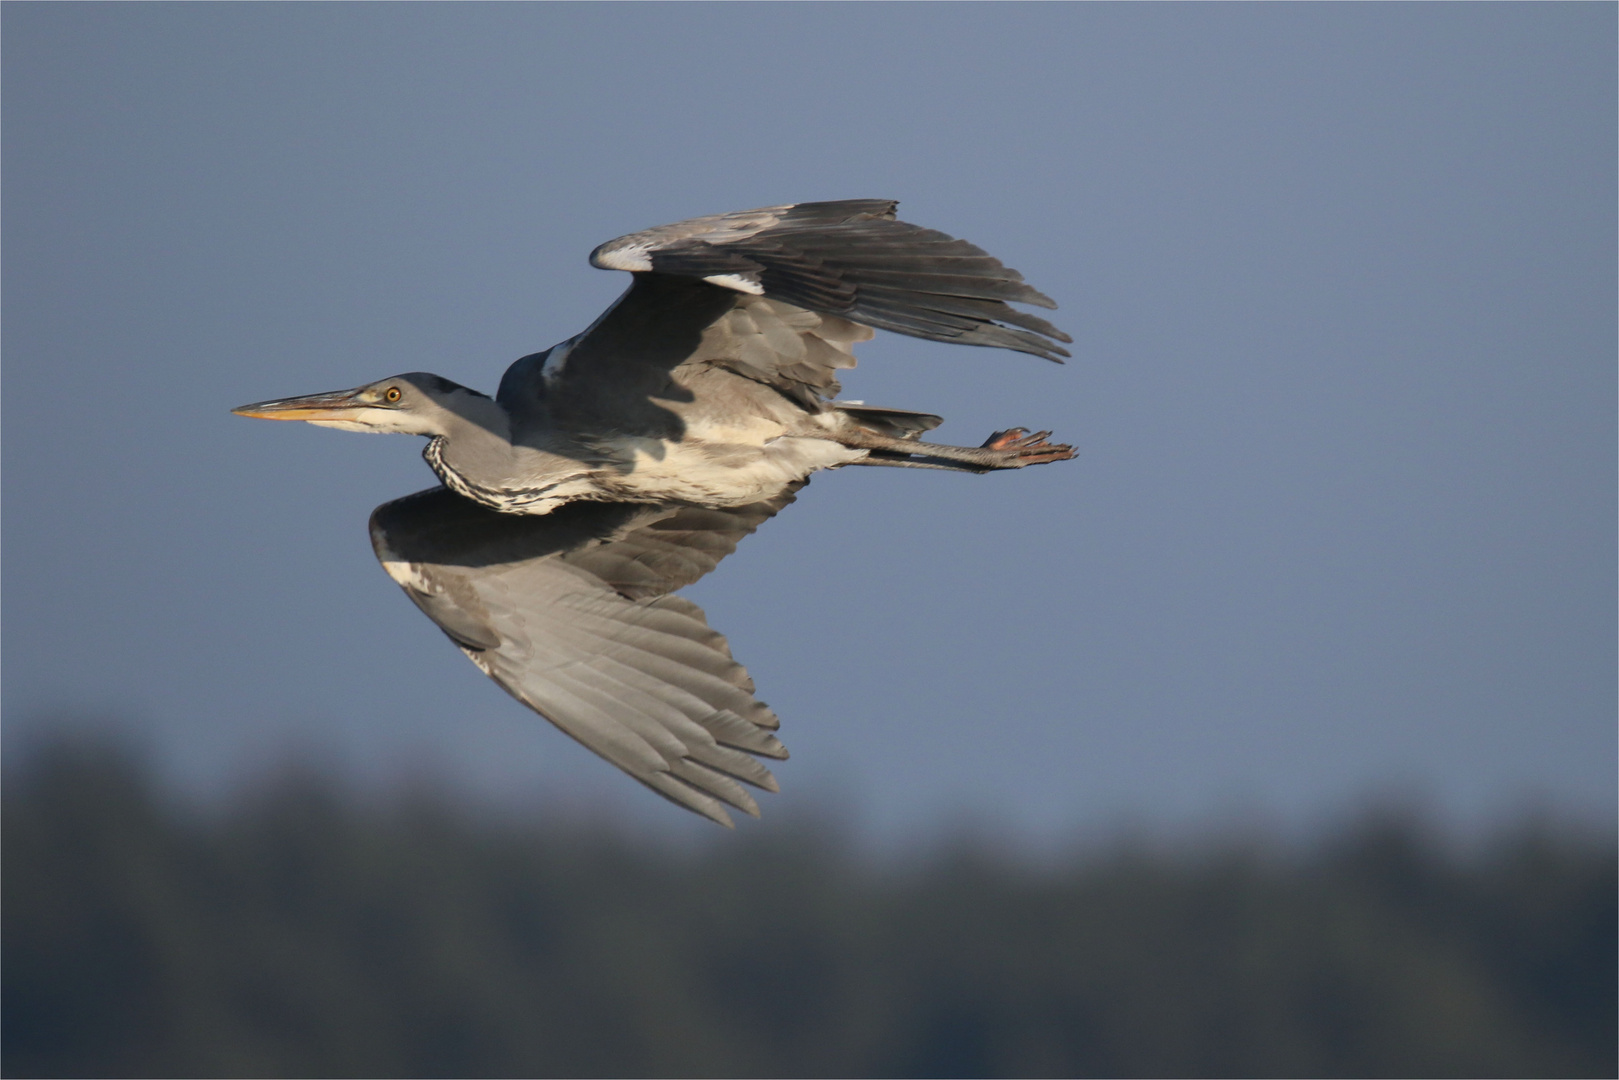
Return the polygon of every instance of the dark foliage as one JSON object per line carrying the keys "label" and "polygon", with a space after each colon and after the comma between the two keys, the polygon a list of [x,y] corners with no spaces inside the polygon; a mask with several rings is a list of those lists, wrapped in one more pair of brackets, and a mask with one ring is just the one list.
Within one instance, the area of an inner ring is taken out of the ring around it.
{"label": "dark foliage", "polygon": [[904,871],[876,869],[824,839],[726,840],[707,852],[671,856],[614,839],[490,821],[427,798],[375,809],[343,801],[331,786],[291,778],[209,820],[172,813],[126,754],[61,748],[33,756],[4,790],[4,1068],[7,1076],[477,1076],[490,1075],[1039,1076],[1614,1076],[1616,863],[1611,842],[1530,828],[1466,858],[1447,852],[1407,821],[1373,818],[1312,854],[1289,856],[1235,843],[1196,856],[1124,848],[1036,872],[967,848]]}

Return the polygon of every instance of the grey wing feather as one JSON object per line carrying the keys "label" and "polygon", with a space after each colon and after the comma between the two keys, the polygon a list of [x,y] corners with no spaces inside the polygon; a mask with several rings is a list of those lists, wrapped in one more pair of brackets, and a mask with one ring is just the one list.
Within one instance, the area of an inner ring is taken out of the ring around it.
{"label": "grey wing feather", "polygon": [[1047,321],[1008,306],[1010,301],[1054,309],[1053,300],[1024,283],[1022,276],[976,246],[943,233],[896,220],[893,200],[847,200],[778,206],[700,218],[631,234],[603,244],[590,255],[593,266],[701,279],[735,291],[762,296],[860,324],[939,341],[1008,348],[1055,360],[1070,355],[1056,343],[1072,339]]}
{"label": "grey wing feather", "polygon": [[757,817],[758,805],[738,780],[774,792],[778,785],[757,756],[784,760],[788,753],[773,733],[780,721],[753,695],[753,682],[696,605],[669,593],[706,575],[745,536],[795,498],[792,490],[768,501],[730,510],[577,501],[546,515],[509,515],[488,510],[440,487],[385,504],[371,515],[372,544],[386,571],[477,665],[507,691],[581,743],[679,805],[729,826],[726,804]]}
{"label": "grey wing feather", "polygon": [[690,392],[681,385],[677,369],[721,368],[776,390],[817,413],[840,389],[835,372],[854,366],[853,344],[872,338],[873,330],[839,317],[806,310],[765,297],[747,295],[698,280],[652,273],[638,274],[627,292],[586,332],[551,350],[516,361],[503,378],[497,398],[518,415],[541,409],[584,431],[627,431],[679,439],[682,432],[663,403],[690,400]]}

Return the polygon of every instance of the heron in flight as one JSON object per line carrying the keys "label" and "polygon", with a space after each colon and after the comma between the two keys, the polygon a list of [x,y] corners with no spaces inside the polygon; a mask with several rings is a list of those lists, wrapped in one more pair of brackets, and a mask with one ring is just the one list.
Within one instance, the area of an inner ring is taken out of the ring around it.
{"label": "heron in flight", "polygon": [[1017,273],[969,242],[896,220],[894,200],[851,200],[779,206],[695,219],[623,236],[593,251],[593,266],[632,272],[631,287],[582,334],[511,364],[493,398],[435,375],[409,372],[349,390],[242,405],[239,415],[362,431],[425,435],[424,456],[442,485],[378,506],[369,523],[373,547],[386,572],[479,668],[525,705],[665,798],[729,827],[728,806],[758,817],[758,806],[743,784],[779,790],[760,758],[785,759],[775,714],[754,696],[754,684],[697,605],[673,594],[711,571],[742,539],[791,502],[814,471],[853,465],[989,472],[1070,459],[1073,449],[1019,427],[995,433],[980,447],[958,447],[922,441],[940,416],[838,400],[837,371],[854,366],[853,346],[881,329],[932,340],[1010,349],[1061,362],[1066,333],[1008,303],[1056,307]]}

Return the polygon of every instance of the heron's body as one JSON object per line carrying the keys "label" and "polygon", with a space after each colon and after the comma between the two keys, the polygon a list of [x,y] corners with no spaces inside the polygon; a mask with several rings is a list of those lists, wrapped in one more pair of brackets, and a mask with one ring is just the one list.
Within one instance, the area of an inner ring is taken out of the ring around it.
{"label": "heron's body", "polygon": [[669,594],[707,571],[819,470],[859,464],[987,472],[1070,458],[1072,450],[1015,428],[977,448],[923,443],[938,416],[838,401],[836,371],[854,366],[853,347],[879,327],[926,338],[1009,348],[1057,360],[1066,335],[1005,301],[1055,305],[973,245],[894,220],[892,202],[860,200],[770,208],[685,222],[625,237],[596,249],[593,264],[635,273],[632,287],[583,334],[512,364],[493,398],[427,373],[406,374],[348,391],[245,405],[241,414],[428,437],[424,456],[445,487],[385,505],[372,518],[373,543],[386,570],[477,664],[518,698],[667,798],[728,824],[721,803],[758,812],[737,779],[774,790],[774,780],[750,754],[781,757],[773,713],[752,698],[752,683],[694,606]]}
{"label": "heron's body", "polygon": [[[573,408],[565,386],[541,384],[539,393],[528,387],[525,400],[510,403],[464,392],[452,399],[468,421],[453,434],[433,437],[423,454],[442,482],[462,495],[504,512],[544,513],[564,503],[580,499],[689,502],[709,506],[741,506],[771,497],[817,470],[859,462],[871,453],[839,441],[851,421],[836,404],[817,413],[723,367],[698,367],[671,372],[666,386],[642,399],[651,407],[639,423]],[[549,353],[567,350],[566,342]]]}

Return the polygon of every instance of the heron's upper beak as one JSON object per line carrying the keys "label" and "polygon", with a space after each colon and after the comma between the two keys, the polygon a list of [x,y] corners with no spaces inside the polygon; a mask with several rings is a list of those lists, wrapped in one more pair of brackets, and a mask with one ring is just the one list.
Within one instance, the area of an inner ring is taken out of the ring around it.
{"label": "heron's upper beak", "polygon": [[242,406],[231,410],[235,414],[249,417],[276,420],[329,421],[357,421],[361,412],[371,405],[363,388],[325,393],[287,399],[265,401]]}

